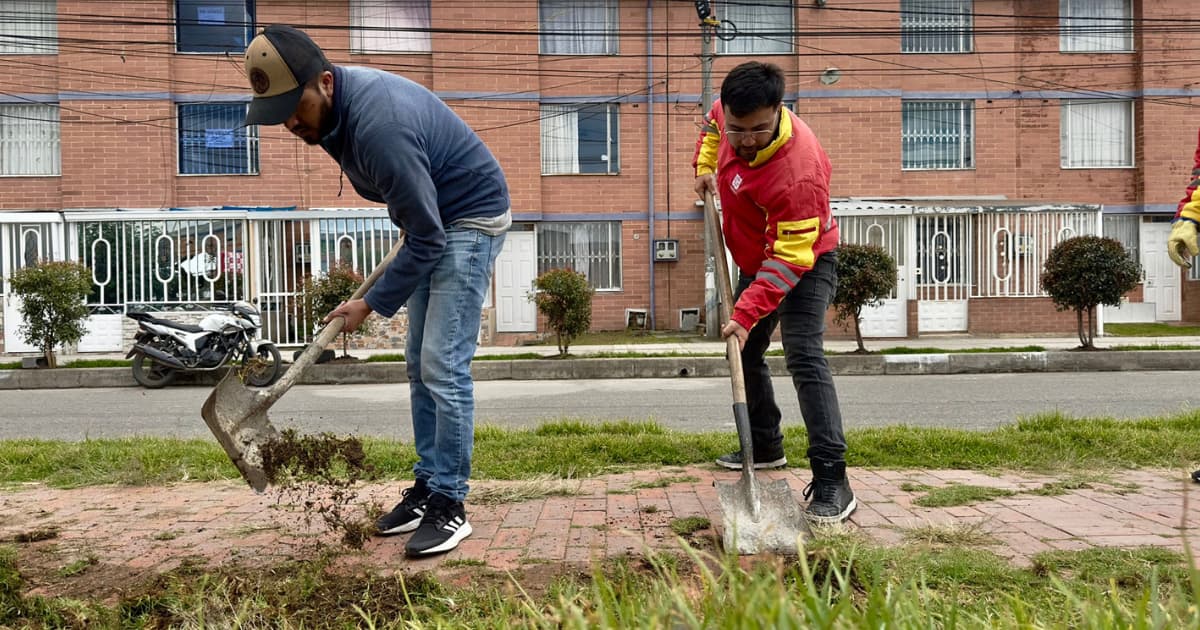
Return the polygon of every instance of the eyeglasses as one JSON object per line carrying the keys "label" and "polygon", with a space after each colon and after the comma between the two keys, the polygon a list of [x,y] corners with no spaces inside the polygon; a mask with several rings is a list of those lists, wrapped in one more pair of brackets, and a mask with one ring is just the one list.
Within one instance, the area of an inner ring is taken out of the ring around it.
{"label": "eyeglasses", "polygon": [[776,132],[773,130],[741,131],[726,131],[725,134],[731,142],[740,142],[745,138],[749,137],[756,141],[768,138]]}

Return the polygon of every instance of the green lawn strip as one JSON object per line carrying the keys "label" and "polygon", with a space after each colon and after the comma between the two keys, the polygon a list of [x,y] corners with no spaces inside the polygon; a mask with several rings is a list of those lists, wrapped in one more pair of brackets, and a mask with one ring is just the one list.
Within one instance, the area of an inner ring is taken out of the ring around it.
{"label": "green lawn strip", "polygon": [[[901,426],[848,430],[848,465],[855,467],[898,469],[1034,470],[1065,472],[1150,467],[1181,467],[1200,461],[1200,410],[1166,417],[1130,421],[1101,418],[1069,418],[1060,414],[1042,414],[996,430],[984,431]],[[577,478],[633,469],[704,464],[737,446],[733,432],[686,433],[668,430],[653,422],[624,421],[596,423],[564,419],[531,429],[505,429],[488,425],[477,426],[473,476],[478,479],[512,480],[545,476]],[[239,475],[215,441],[202,439],[128,438],[77,441],[18,440],[0,441],[0,483],[40,482],[59,487],[101,484],[157,484],[189,480],[234,479]],[[369,438],[363,440],[369,462],[383,479],[409,479],[416,456],[411,443]],[[792,460],[802,464],[806,438],[802,426],[785,428],[785,446]]]}
{"label": "green lawn strip", "polygon": [[1189,326],[1181,326],[1159,323],[1107,323],[1104,328],[1105,335],[1136,337],[1151,337],[1200,336],[1200,326],[1193,325]]}
{"label": "green lawn strip", "polygon": [[1035,555],[1029,568],[1019,567],[979,546],[914,543],[880,547],[848,536],[815,540],[802,558],[742,566],[732,557],[712,557],[697,551],[605,560],[587,573],[540,563],[500,573],[474,563],[459,567],[471,580],[442,581],[430,572],[329,571],[330,556],[279,565],[184,566],[143,587],[125,588],[120,599],[107,602],[28,594],[13,547],[0,546],[0,626],[119,628],[134,627],[271,627],[346,628],[452,627],[602,629],[649,628],[856,628],[923,629],[935,627],[1021,629],[1062,628],[1197,628],[1200,620],[1192,585],[1196,579],[1179,553],[1158,549],[1056,551]]}

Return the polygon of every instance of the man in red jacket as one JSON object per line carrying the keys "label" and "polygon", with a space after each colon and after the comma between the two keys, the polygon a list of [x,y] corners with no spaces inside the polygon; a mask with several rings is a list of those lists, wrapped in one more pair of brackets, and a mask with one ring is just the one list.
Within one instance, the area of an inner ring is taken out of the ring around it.
{"label": "man in red jacket", "polygon": [[[781,70],[774,65],[751,61],[734,68],[722,82],[720,97],[708,114],[695,151],[696,192],[703,198],[706,191],[720,195],[724,239],[740,272],[731,321],[722,326],[723,337],[736,336],[741,346],[756,469],[785,466],[780,410],[775,400],[765,354],[777,325],[780,329],[788,368],[792,377],[809,437],[808,455],[814,476],[803,496],[812,500],[804,512],[813,523],[829,524],[844,521],[857,507],[846,475],[844,434],[837,396],[823,348],[825,314],[836,290],[838,228],[829,205],[830,161],[813,133],[796,115],[781,106],[785,81]],[[719,457],[717,464],[737,470],[743,464],[740,451]]]}
{"label": "man in red jacket", "polygon": [[[1192,265],[1191,259],[1200,253],[1200,245],[1197,241],[1197,229],[1200,224],[1200,142],[1199,140],[1194,158],[1194,165],[1191,182],[1186,191],[1184,198],[1179,202],[1172,229],[1168,241],[1168,255],[1174,263],[1185,269],[1189,269]],[[1200,483],[1200,469],[1192,472],[1192,479]]]}

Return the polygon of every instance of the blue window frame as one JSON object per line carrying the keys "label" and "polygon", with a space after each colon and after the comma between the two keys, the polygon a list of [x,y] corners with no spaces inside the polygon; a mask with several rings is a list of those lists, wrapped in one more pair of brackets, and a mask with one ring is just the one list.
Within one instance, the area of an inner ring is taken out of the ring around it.
{"label": "blue window frame", "polygon": [[246,103],[207,104],[179,104],[178,109],[179,151],[179,174],[184,175],[234,174],[259,174],[259,142],[257,126],[242,126],[247,109]]}
{"label": "blue window frame", "polygon": [[243,53],[254,32],[254,0],[175,0],[177,52],[208,53]]}

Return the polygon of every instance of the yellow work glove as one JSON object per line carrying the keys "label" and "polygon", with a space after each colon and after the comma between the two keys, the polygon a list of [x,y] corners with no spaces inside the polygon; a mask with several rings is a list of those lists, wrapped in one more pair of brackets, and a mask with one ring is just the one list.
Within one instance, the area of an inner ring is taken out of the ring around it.
{"label": "yellow work glove", "polygon": [[1167,247],[1169,256],[1175,264],[1186,269],[1191,267],[1191,258],[1200,254],[1200,247],[1198,243],[1196,222],[1185,219],[1178,219],[1174,223],[1169,236]]}

